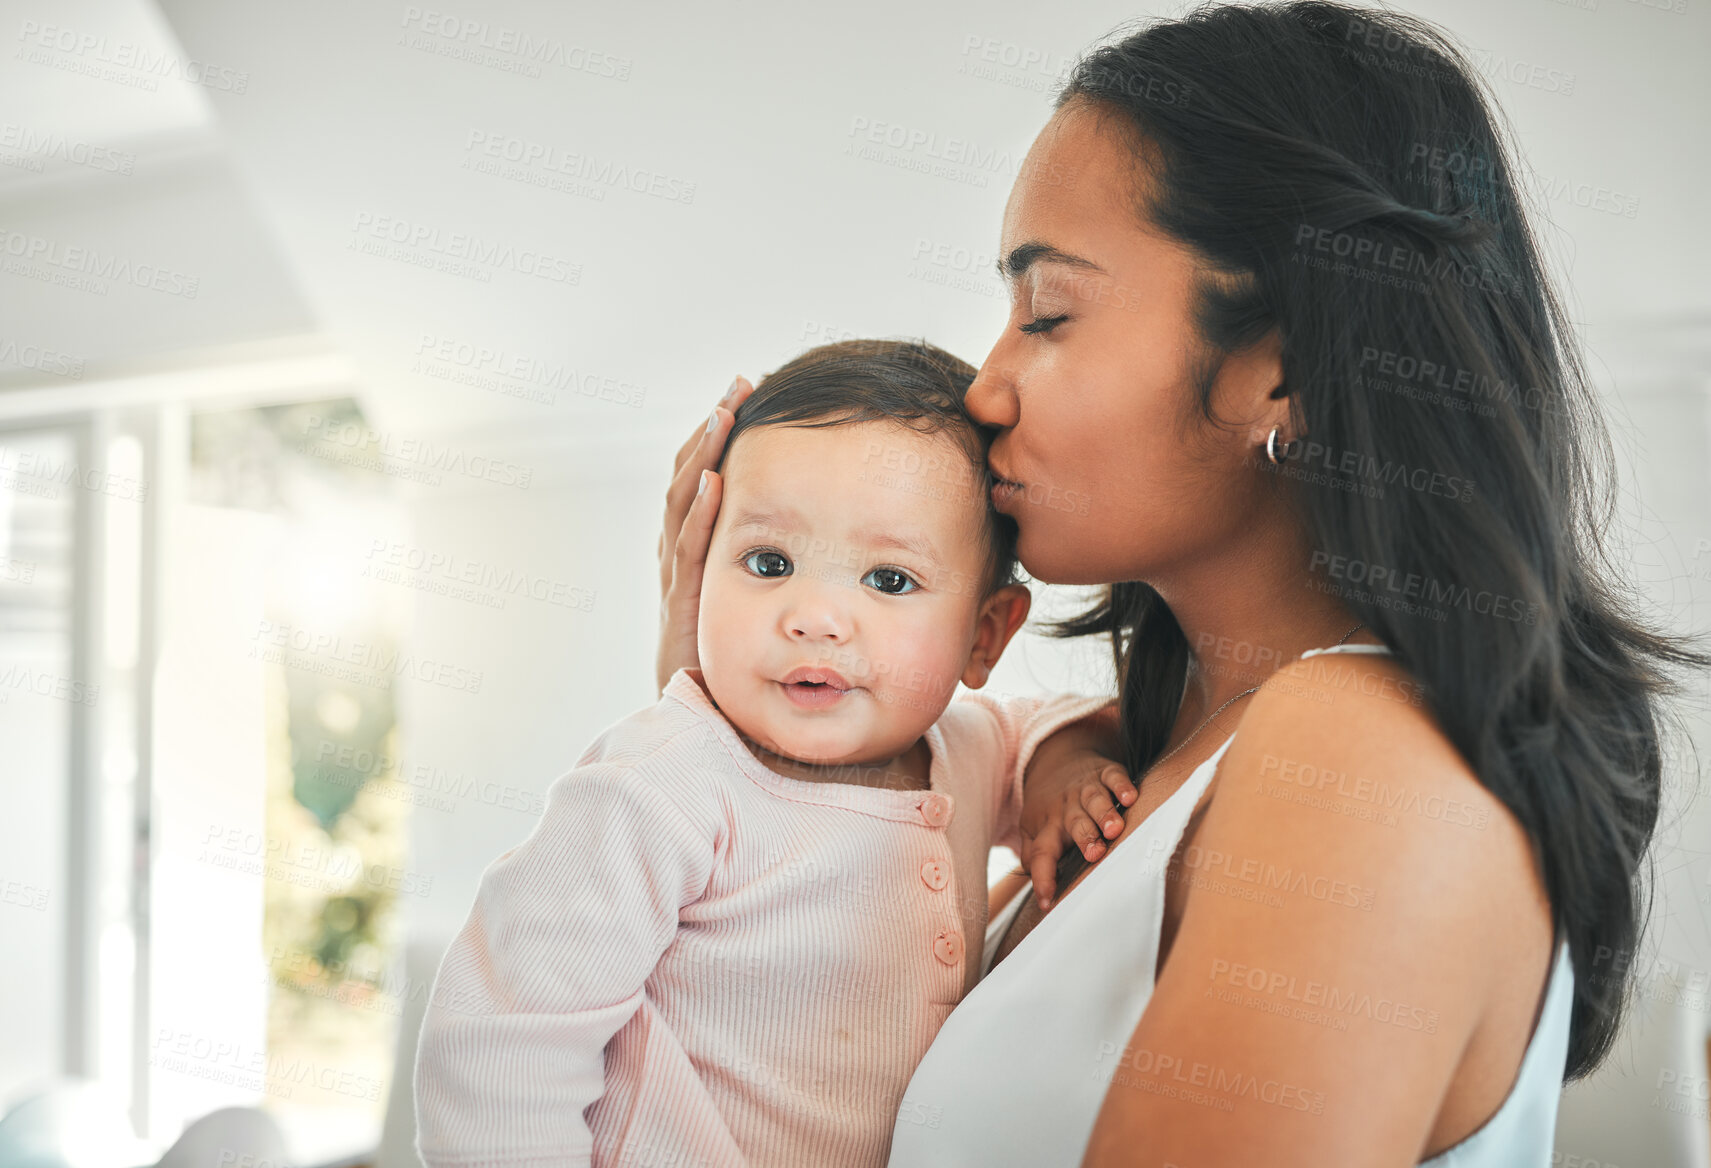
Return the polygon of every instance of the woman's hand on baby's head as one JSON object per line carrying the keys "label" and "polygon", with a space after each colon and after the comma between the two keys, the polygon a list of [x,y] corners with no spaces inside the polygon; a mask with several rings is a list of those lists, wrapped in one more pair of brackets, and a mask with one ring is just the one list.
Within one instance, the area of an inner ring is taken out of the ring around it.
{"label": "woman's hand on baby's head", "polygon": [[660,692],[677,669],[698,666],[697,621],[702,575],[722,489],[721,477],[715,471],[734,420],[734,412],[755,388],[745,377],[737,376],[708,417],[684,443],[675,456],[673,477],[667,492],[663,525],[657,548],[661,590],[660,633],[656,659],[656,676]]}

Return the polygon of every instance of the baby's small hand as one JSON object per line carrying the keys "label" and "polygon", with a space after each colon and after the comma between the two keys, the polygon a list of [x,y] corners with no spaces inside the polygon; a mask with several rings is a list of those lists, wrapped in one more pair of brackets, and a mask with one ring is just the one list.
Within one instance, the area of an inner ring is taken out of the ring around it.
{"label": "baby's small hand", "polygon": [[1090,864],[1103,857],[1108,847],[1107,840],[1119,836],[1125,823],[1119,806],[1131,806],[1139,795],[1124,766],[1105,753],[1111,745],[1090,729],[1081,731],[1072,726],[1045,740],[1028,771],[1019,829],[1023,843],[1021,861],[1032,877],[1035,893],[1042,908],[1049,907],[1056,892],[1056,867],[1066,845],[1075,845]]}

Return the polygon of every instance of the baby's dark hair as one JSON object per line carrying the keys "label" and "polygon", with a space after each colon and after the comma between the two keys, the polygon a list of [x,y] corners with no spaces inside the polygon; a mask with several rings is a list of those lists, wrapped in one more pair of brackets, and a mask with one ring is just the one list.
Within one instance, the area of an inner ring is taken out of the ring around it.
{"label": "baby's dark hair", "polygon": [[1017,582],[1016,523],[991,507],[985,456],[994,431],[980,425],[965,412],[964,397],[977,372],[974,367],[926,341],[853,339],[818,346],[805,351],[766,376],[737,410],[724,449],[727,454],[743,431],[762,426],[830,427],[876,421],[892,422],[924,434],[944,433],[953,439],[969,459],[967,477],[949,476],[943,485],[946,490],[978,492],[985,517],[985,540],[988,551],[983,599],[1005,585]]}

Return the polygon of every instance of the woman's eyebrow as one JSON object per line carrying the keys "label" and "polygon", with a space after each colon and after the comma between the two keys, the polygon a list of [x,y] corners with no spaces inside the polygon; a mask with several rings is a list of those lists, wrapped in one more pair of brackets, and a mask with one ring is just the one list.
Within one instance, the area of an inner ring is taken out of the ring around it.
{"label": "woman's eyebrow", "polygon": [[1014,248],[1006,258],[1001,258],[997,263],[997,271],[1002,278],[1013,279],[1021,277],[1035,263],[1056,263],[1104,273],[1104,269],[1092,261],[1063,251],[1045,242],[1031,241]]}

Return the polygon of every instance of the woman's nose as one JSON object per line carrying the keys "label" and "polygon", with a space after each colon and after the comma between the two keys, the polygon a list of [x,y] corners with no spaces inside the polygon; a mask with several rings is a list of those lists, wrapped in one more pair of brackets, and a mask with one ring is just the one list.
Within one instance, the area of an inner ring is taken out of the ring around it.
{"label": "woman's nose", "polygon": [[1013,377],[1009,371],[1004,352],[1005,340],[1001,338],[994,346],[965,394],[965,407],[970,416],[983,425],[1009,428],[1016,425],[1019,413]]}

